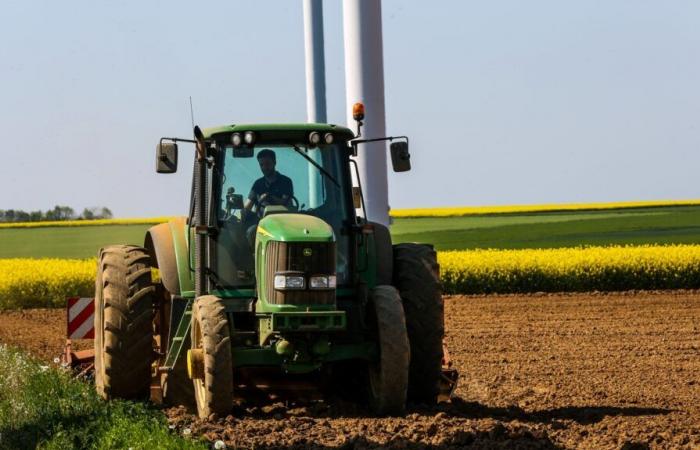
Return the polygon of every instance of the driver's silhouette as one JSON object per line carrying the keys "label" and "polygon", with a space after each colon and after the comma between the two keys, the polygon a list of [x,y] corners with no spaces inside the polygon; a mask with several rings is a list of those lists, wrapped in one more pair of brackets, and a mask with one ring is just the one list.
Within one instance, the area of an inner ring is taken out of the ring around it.
{"label": "driver's silhouette", "polygon": [[270,149],[263,149],[258,153],[257,158],[263,176],[255,181],[248,196],[244,209],[245,213],[250,212],[255,206],[258,217],[262,216],[262,211],[265,206],[272,205],[279,205],[288,206],[294,194],[292,180],[288,177],[276,171],[276,153]]}

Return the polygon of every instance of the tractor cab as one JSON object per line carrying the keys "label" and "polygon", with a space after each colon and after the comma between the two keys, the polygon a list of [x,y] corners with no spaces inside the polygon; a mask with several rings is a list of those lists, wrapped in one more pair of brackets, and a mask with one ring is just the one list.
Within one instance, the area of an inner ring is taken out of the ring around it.
{"label": "tractor cab", "polygon": [[279,231],[279,239],[289,240],[288,233],[299,233],[302,241],[308,241],[314,232],[333,242],[333,267],[324,268],[325,286],[347,285],[351,280],[351,234],[357,223],[353,205],[348,142],[353,136],[349,129],[328,125],[299,124],[277,130],[272,126],[237,125],[225,130],[217,129],[204,131],[205,136],[209,135],[217,144],[216,169],[212,174],[211,208],[215,216],[212,224],[217,228],[216,261],[212,270],[222,288],[254,287],[256,278],[254,262],[256,254],[261,257],[263,244],[272,238],[272,230]]}

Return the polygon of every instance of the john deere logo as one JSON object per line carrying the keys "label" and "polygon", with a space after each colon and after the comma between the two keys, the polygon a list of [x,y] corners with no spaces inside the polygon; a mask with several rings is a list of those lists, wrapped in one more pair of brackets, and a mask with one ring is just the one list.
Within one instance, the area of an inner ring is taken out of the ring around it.
{"label": "john deere logo", "polygon": [[312,254],[312,249],[310,248],[305,248],[303,251],[303,255],[307,257],[311,256]]}

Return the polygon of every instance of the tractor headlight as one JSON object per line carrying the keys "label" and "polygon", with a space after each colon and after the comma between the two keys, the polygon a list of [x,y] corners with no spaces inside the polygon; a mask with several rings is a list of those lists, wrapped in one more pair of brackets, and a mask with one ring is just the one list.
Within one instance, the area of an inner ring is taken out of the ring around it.
{"label": "tractor headlight", "polygon": [[274,288],[279,290],[296,289],[305,289],[305,279],[303,275],[293,274],[276,274],[274,278]]}
{"label": "tractor headlight", "polygon": [[231,141],[233,145],[233,146],[237,147],[241,145],[243,140],[242,136],[238,133],[233,133],[231,137]]}
{"label": "tractor headlight", "polygon": [[244,140],[247,145],[252,145],[255,141],[255,135],[253,132],[249,131],[244,134]]}
{"label": "tractor headlight", "polygon": [[332,133],[327,133],[324,135],[324,139],[325,143],[329,145],[333,143],[334,139],[334,137]]}
{"label": "tractor headlight", "polygon": [[314,131],[309,134],[309,141],[311,145],[315,146],[319,144],[321,140],[321,134],[318,132]]}
{"label": "tractor headlight", "polygon": [[312,289],[336,289],[336,275],[323,275],[321,276],[314,276],[310,277],[309,282],[309,287]]}

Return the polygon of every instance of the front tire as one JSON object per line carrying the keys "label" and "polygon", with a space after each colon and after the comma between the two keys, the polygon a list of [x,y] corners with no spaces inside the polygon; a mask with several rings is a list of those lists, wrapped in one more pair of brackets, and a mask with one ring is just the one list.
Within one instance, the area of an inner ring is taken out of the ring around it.
{"label": "front tire", "polygon": [[226,416],[233,406],[233,365],[231,349],[229,325],[222,300],[215,296],[208,295],[197,298],[194,303],[191,336],[192,347],[188,355],[189,372],[193,382],[197,411],[200,418],[207,418],[211,415]]}
{"label": "front tire", "polygon": [[150,257],[144,248],[126,245],[104,247],[99,254],[96,282],[95,307],[95,383],[98,394],[106,399],[115,398],[140,399],[149,398],[153,350],[153,303],[156,289],[152,283]]}
{"label": "front tire", "polygon": [[393,286],[381,285],[374,288],[371,295],[371,300],[374,310],[379,352],[379,359],[368,366],[368,380],[369,402],[372,409],[377,415],[402,415],[405,411],[408,381],[408,373],[410,357],[410,348],[406,328],[403,307],[398,292]]}

